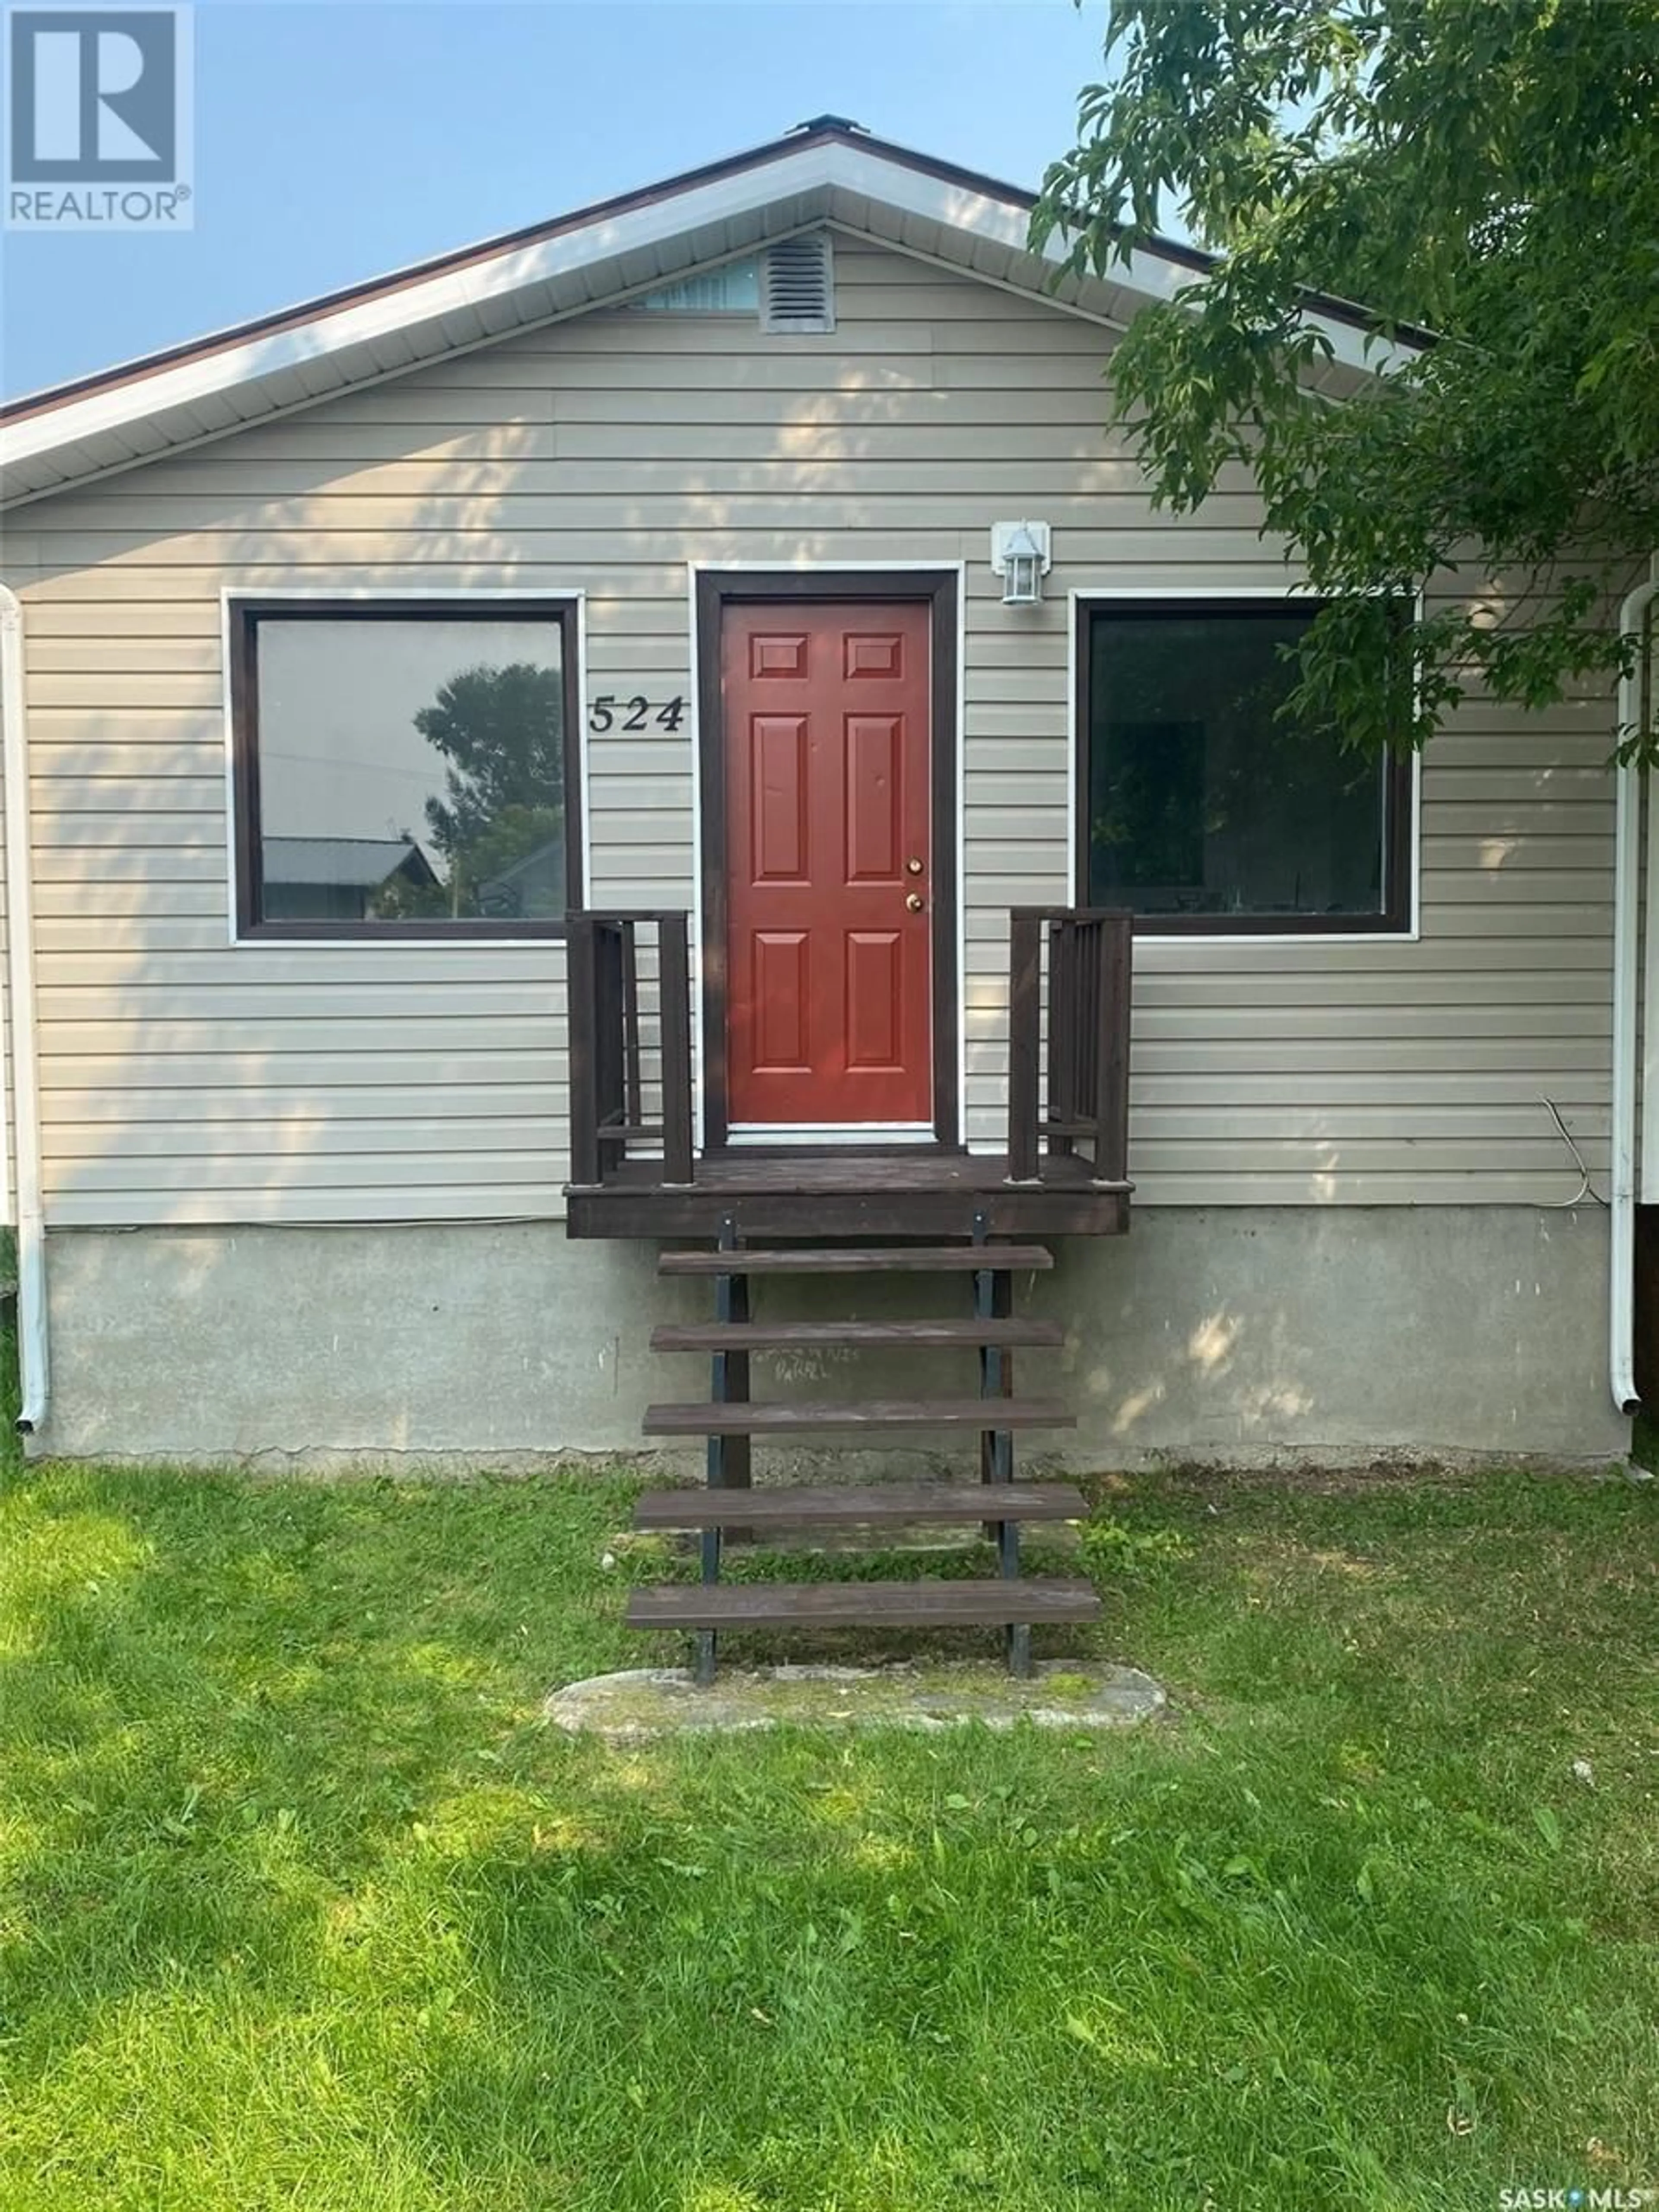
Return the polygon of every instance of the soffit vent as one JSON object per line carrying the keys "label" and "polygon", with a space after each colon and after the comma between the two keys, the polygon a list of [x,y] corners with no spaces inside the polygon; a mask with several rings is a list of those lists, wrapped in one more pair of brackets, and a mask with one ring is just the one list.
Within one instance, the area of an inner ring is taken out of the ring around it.
{"label": "soffit vent", "polygon": [[766,249],[762,264],[761,313],[763,330],[775,334],[828,333],[835,329],[832,256],[829,235],[817,231],[780,240]]}

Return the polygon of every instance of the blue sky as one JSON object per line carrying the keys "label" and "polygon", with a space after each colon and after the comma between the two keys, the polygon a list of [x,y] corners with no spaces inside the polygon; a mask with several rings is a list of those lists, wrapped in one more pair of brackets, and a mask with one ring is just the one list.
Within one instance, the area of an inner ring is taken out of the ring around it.
{"label": "blue sky", "polygon": [[0,233],[0,389],[14,396],[665,176],[763,140],[814,114],[842,112],[883,135],[1021,183],[1036,184],[1046,162],[1070,146],[1079,88],[1099,75],[1104,4],[1097,0],[199,0],[196,9],[197,228],[185,235]]}

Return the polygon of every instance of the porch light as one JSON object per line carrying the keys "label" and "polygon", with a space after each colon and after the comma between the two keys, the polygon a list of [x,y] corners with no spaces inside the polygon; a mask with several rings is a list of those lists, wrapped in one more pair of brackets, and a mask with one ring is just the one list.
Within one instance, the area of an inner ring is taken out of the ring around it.
{"label": "porch light", "polygon": [[1042,577],[1050,568],[1050,527],[1046,522],[1022,520],[994,524],[991,535],[991,566],[1003,579],[1003,605],[1012,606],[1031,606],[1042,602]]}

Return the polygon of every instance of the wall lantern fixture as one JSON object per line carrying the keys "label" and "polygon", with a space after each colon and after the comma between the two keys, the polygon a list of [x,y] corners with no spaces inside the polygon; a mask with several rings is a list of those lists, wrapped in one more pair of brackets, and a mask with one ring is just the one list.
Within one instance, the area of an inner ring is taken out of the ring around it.
{"label": "wall lantern fixture", "polygon": [[1041,604],[1042,576],[1050,569],[1050,526],[1045,522],[1023,520],[993,524],[991,536],[991,566],[1003,578],[1003,605],[1012,606],[1030,606]]}

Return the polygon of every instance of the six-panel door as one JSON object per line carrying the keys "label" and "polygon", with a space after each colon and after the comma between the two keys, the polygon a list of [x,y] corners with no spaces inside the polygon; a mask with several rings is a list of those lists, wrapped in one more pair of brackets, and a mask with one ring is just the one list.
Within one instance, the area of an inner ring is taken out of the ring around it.
{"label": "six-panel door", "polygon": [[924,603],[727,605],[722,623],[721,672],[727,772],[728,994],[728,1111],[731,1125],[928,1125],[933,1115],[929,610]]}

